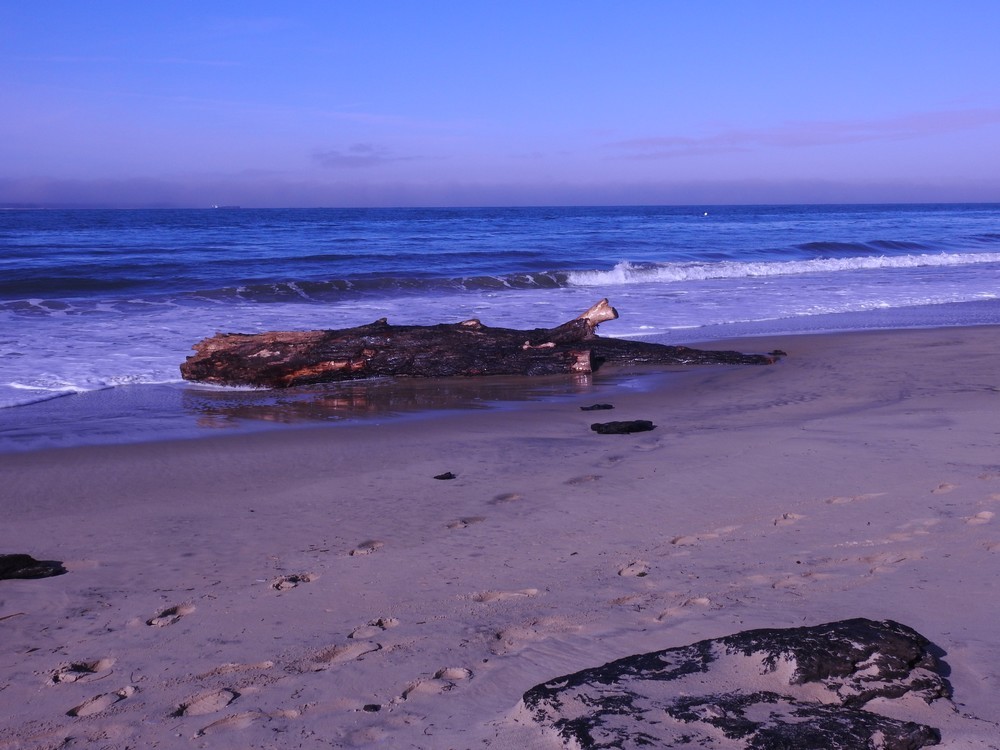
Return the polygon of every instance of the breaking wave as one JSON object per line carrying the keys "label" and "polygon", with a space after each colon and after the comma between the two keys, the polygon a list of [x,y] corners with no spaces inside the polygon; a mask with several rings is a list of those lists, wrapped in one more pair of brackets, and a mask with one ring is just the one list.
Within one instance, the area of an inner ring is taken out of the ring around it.
{"label": "breaking wave", "polygon": [[928,254],[893,256],[871,256],[801,260],[748,262],[724,261],[713,263],[665,263],[661,264],[620,262],[611,270],[577,271],[567,273],[568,286],[598,286],[764,277],[869,270],[902,269],[1000,263],[1000,253],[935,253]]}
{"label": "breaking wave", "polygon": [[982,264],[1000,264],[1000,253],[938,253],[880,256],[830,257],[804,260],[641,263],[622,261],[610,269],[531,272],[503,275],[485,275],[460,278],[378,277],[316,281],[283,281],[141,297],[107,295],[101,300],[56,300],[36,298],[0,302],[0,310],[20,314],[70,315],[99,310],[110,305],[113,309],[141,312],[144,307],[155,309],[167,305],[250,303],[330,303],[352,298],[378,298],[469,292],[495,292],[644,284],[660,284],[697,281],[788,276],[810,274],[938,267],[958,267]]}

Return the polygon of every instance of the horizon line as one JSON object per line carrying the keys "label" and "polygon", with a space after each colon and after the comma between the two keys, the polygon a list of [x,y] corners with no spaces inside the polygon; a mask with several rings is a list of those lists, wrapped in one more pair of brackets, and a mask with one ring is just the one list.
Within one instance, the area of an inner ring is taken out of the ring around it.
{"label": "horizon line", "polygon": [[453,205],[338,205],[316,206],[287,205],[251,206],[214,204],[210,205],[182,205],[162,203],[127,205],[123,204],[81,203],[28,203],[12,202],[0,203],[0,210],[6,211],[15,210],[208,210],[242,211],[267,210],[486,210],[509,209],[624,208],[763,207],[798,206],[926,206],[941,205],[1000,206],[1000,201],[938,201],[813,201],[791,202],[784,201],[738,202],[715,203],[711,202],[669,203],[574,203]]}

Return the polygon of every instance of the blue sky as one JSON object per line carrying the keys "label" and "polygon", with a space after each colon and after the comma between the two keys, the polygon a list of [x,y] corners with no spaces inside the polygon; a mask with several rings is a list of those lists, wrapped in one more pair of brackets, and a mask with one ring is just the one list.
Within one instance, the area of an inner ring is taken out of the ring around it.
{"label": "blue sky", "polygon": [[520,0],[265,2],[0,2],[0,203],[136,206],[296,206],[649,204],[1000,201],[1000,3],[992,1],[693,2]]}

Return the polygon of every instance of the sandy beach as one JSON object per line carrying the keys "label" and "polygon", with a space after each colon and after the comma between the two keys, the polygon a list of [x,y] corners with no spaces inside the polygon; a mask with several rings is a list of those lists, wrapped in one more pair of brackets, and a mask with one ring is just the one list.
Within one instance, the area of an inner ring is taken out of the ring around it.
{"label": "sandy beach", "polygon": [[[943,650],[954,700],[886,707],[901,718],[939,727],[945,748],[1000,748],[1000,639],[996,634],[1000,532],[1000,355],[998,327],[972,327],[767,338],[713,343],[710,347],[789,354],[774,366],[702,368],[623,380],[617,389],[581,387],[576,395],[503,409],[437,413],[426,418],[169,442],[0,454],[3,516],[0,551],[64,562],[65,576],[0,582],[0,748],[247,748],[377,747],[400,748],[562,748],[556,734],[532,722],[519,707],[522,694],[539,683],[619,658],[758,628],[796,627],[858,617],[903,622]],[[651,419],[656,429],[629,435],[597,435],[589,427],[595,421]],[[614,411],[580,411],[597,400],[613,404]]]}

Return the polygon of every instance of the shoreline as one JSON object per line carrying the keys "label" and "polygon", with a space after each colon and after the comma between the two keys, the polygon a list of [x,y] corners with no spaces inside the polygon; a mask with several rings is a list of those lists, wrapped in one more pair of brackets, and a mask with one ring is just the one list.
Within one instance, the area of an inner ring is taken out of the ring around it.
{"label": "shoreline", "polygon": [[[481,378],[368,380],[276,391],[216,388],[187,382],[125,385],[58,396],[0,410],[7,422],[0,432],[0,455],[74,446],[204,438],[214,434],[241,435],[286,428],[306,429],[314,425],[349,427],[371,421],[390,422],[437,417],[449,411],[522,408],[525,404],[565,398],[588,390],[599,397],[601,387],[615,388],[616,380],[660,376],[655,367],[622,373],[605,367],[591,377],[575,380],[560,376],[536,378]],[[810,316],[799,319],[709,326],[648,337],[659,343],[705,349],[733,349],[746,352],[768,351],[783,344],[761,346],[757,342],[812,337],[1000,325],[1000,299],[894,309]]]}
{"label": "shoreline", "polygon": [[[505,408],[442,412],[431,418],[352,424],[348,431],[319,427],[187,440],[89,446],[0,454],[6,496],[0,551],[64,561],[69,573],[51,579],[0,581],[0,638],[10,646],[0,668],[0,748],[31,750],[58,746],[68,738],[109,747],[268,747],[277,732],[293,742],[354,746],[558,748],[551,734],[517,717],[519,697],[535,684],[618,658],[760,627],[790,627],[856,617],[896,620],[914,628],[944,651],[958,713],[941,704],[885,708],[942,729],[942,748],[997,748],[1000,646],[994,638],[1000,466],[996,451],[1000,327],[986,326],[769,337],[711,342],[713,348],[788,352],[776,366],[703,368],[615,378],[580,392]],[[591,422],[651,418],[657,429],[632,435],[595,435]],[[581,412],[579,405],[613,402],[614,411]],[[74,665],[92,665],[71,680],[54,679]]]}

